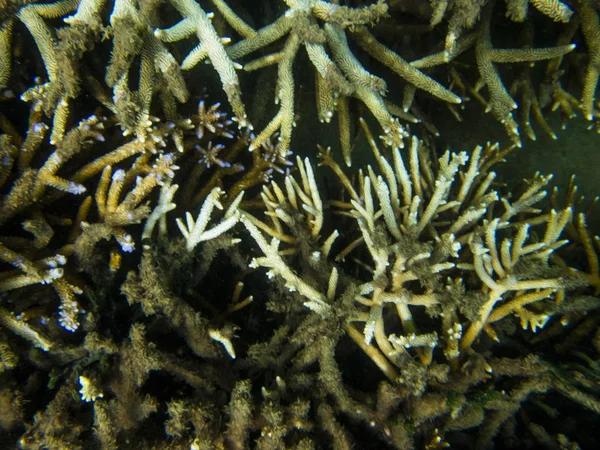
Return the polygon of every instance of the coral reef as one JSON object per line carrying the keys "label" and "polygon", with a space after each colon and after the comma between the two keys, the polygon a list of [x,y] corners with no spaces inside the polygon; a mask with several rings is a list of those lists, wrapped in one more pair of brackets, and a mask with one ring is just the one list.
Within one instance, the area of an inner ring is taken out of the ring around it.
{"label": "coral reef", "polygon": [[[224,0],[0,0],[0,443],[30,449],[123,448],[258,449],[375,448],[589,448],[600,409],[600,263],[600,240],[587,223],[594,201],[587,207],[573,182],[564,190],[552,189],[552,176],[536,173],[521,186],[503,186],[494,170],[541,127],[550,138],[559,138],[546,119],[557,110],[565,120],[580,113],[598,131],[596,91],[600,61],[599,4],[593,0],[371,1],[272,0],[255,4]],[[471,150],[438,152],[441,114],[461,121],[464,114],[485,109],[504,131],[507,143],[485,143]],[[319,120],[318,155],[299,144]],[[350,168],[355,155],[368,164]]]}

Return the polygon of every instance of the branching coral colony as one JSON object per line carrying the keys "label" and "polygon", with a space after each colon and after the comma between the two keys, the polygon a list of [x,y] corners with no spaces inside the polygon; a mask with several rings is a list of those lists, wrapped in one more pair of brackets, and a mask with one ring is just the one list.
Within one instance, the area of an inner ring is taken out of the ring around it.
{"label": "branching coral colony", "polygon": [[[575,184],[547,196],[552,177],[536,173],[520,191],[497,184],[493,170],[521,141],[521,132],[535,140],[531,115],[547,134],[556,137],[543,115],[546,109],[559,110],[567,118],[580,112],[596,127],[600,37],[597,2],[560,0],[331,2],[312,0],[267,1],[259,13],[241,2],[181,0],[59,0],[55,2],[0,0],[0,441],[25,448],[265,448],[486,448],[496,445],[524,448],[584,448],[592,443],[590,430],[600,411],[599,239],[588,227]],[[504,126],[512,145],[487,144],[468,152],[435,154],[429,145],[440,132],[430,108],[444,104],[458,120],[471,104],[475,98]],[[297,121],[300,131],[307,78],[319,120],[327,123],[337,114],[341,157],[349,167],[356,136],[365,137],[375,163],[356,172],[343,169],[330,149],[320,148],[320,169],[305,156],[291,157]],[[278,103],[271,118],[251,117],[247,102],[262,103],[266,97]],[[498,42],[497,25],[512,27],[519,39]],[[557,40],[538,45],[537,30],[551,30]],[[564,420],[590,410],[594,419]],[[373,137],[369,121],[379,126],[380,141]],[[303,65],[312,69],[301,80],[297,70]],[[228,106],[210,102],[221,95]]]}

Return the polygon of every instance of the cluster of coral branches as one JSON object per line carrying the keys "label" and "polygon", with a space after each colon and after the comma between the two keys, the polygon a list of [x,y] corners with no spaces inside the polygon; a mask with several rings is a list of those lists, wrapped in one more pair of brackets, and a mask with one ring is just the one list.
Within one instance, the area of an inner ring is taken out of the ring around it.
{"label": "cluster of coral branches", "polygon": [[[536,139],[530,115],[549,136],[557,138],[544,116],[558,109],[565,119],[580,113],[597,129],[596,88],[600,71],[600,5],[593,0],[367,1],[275,0],[257,3],[220,0],[0,0],[0,442],[31,449],[147,448],[226,449],[474,448],[503,447],[574,449],[590,444],[592,425],[600,413],[600,240],[585,223],[588,212],[573,182],[563,191],[551,190],[551,175],[535,174],[521,186],[504,187],[493,171],[525,137]],[[457,119],[483,108],[505,129],[509,146],[488,143],[468,151],[435,153],[439,114]],[[337,120],[332,142],[318,147],[319,165],[296,144],[305,132],[306,104],[323,124]],[[350,170],[353,148],[373,164]],[[564,418],[591,410],[594,418],[573,422]],[[510,27],[509,38],[494,30]]]}

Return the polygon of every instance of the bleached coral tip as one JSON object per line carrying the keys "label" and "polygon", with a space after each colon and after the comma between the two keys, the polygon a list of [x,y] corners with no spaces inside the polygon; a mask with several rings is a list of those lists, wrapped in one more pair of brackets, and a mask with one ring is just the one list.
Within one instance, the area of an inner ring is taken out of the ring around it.
{"label": "bleached coral tip", "polygon": [[41,122],[36,122],[32,127],[32,131],[35,133],[40,133],[47,130],[48,128],[48,127],[45,123]]}
{"label": "bleached coral tip", "polygon": [[125,176],[125,171],[122,169],[118,169],[113,173],[112,177],[113,181],[123,181]]}

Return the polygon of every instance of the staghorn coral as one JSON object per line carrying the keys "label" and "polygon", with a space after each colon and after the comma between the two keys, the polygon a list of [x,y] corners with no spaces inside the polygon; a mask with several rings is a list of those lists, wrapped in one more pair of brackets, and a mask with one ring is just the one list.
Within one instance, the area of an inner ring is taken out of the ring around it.
{"label": "staghorn coral", "polygon": [[[241,58],[287,35],[286,44],[282,50],[245,64],[245,69],[251,71],[277,63],[278,75],[276,100],[281,106],[277,114],[251,144],[251,148],[256,147],[279,129],[279,151],[285,154],[289,148],[294,117],[294,82],[291,68],[300,45],[304,46],[316,71],[316,101],[319,118],[323,122],[330,122],[339,101],[340,126],[346,126],[347,120],[343,104],[346,97],[355,97],[364,103],[378,121],[387,139],[395,145],[402,147],[406,131],[391,111],[393,107],[387,105],[383,98],[387,89],[385,81],[369,73],[349,47],[346,30],[349,30],[368,54],[381,61],[417,88],[423,89],[435,96],[449,102],[460,103],[460,99],[437,82],[410,65],[397,54],[380,43],[366,30],[365,25],[373,25],[387,13],[387,6],[382,2],[361,8],[350,8],[320,1],[301,1],[289,3],[290,8],[272,24],[260,29],[253,35],[229,47],[228,54],[235,59]],[[348,145],[343,143],[347,164],[350,160]]]}
{"label": "staghorn coral", "polygon": [[[491,45],[490,24],[505,13],[512,21],[532,26],[527,7],[529,2],[549,18],[581,32],[588,57],[581,102],[557,86],[558,78],[580,77],[574,70],[560,70],[554,62],[547,81],[555,84],[554,101],[570,115],[581,109],[588,120],[594,120],[595,60],[594,30],[598,15],[592,2],[577,2],[570,7],[561,1],[507,2],[433,2],[430,7],[413,9],[408,1],[345,6],[330,2],[308,0],[290,2],[274,22],[256,30],[223,0],[212,1],[219,23],[213,26],[213,14],[195,0],[173,2],[120,0],[110,4],[98,0],[66,1],[44,4],[11,3],[3,8],[1,33],[2,87],[11,87],[12,48],[24,44],[18,27],[24,27],[31,34],[42,58],[47,80],[39,79],[37,84],[6,91],[8,95],[19,94],[54,120],[50,139],[58,144],[73,119],[69,117],[70,105],[86,93],[117,116],[124,132],[145,140],[155,116],[152,111],[160,104],[167,119],[185,129],[177,105],[190,99],[189,79],[201,76],[197,63],[206,60],[213,65],[240,126],[251,128],[245,105],[249,96],[244,86],[250,72],[277,66],[277,80],[267,90],[260,85],[254,97],[265,95],[277,85],[274,99],[281,107],[258,135],[253,137],[251,148],[257,148],[276,133],[281,157],[292,147],[292,131],[298,115],[298,91],[293,68],[300,55],[299,48],[304,47],[314,71],[315,103],[320,121],[329,122],[337,111],[345,162],[350,163],[352,123],[349,102],[354,97],[368,108],[381,125],[385,141],[400,148],[413,125],[420,123],[436,135],[435,120],[423,116],[422,101],[441,101],[459,118],[458,108],[472,95],[482,102],[505,127],[513,142],[520,143],[518,128],[511,114],[519,106],[504,86],[521,85],[525,97],[520,106],[528,136],[533,137],[527,118],[530,105],[548,133],[536,104],[540,93],[524,79],[501,79],[493,63],[524,65],[546,59],[558,60],[574,48],[569,40],[551,48],[526,48],[496,49]],[[418,44],[407,53],[420,55],[413,62],[396,49],[394,33],[405,36],[405,18],[396,16],[396,10],[431,21],[428,30],[407,33]],[[457,65],[463,69],[475,60],[481,82],[474,84],[457,79]],[[423,45],[423,34],[434,37],[438,29],[447,26],[445,45]],[[391,96],[387,85],[402,85],[405,96],[400,102]],[[190,53],[184,45],[194,33],[199,41]],[[170,28],[162,24],[174,14],[184,17]],[[491,101],[485,102],[477,91],[487,85]],[[223,27],[242,39],[223,35]],[[178,66],[179,51],[189,52]],[[388,69],[400,76],[396,79],[385,76]],[[95,76],[106,68],[104,83]],[[435,80],[449,78],[450,88]],[[459,96],[450,90],[453,86],[461,91]],[[374,68],[370,59],[382,63]],[[361,50],[351,47],[355,41]]]}
{"label": "staghorn coral", "polygon": [[[522,190],[497,184],[492,168],[513,150],[489,144],[473,151],[435,155],[437,114],[444,103],[457,118],[476,99],[516,130],[511,101],[519,100],[518,124],[531,137],[529,110],[541,125],[552,102],[566,117],[589,108],[574,98],[580,85],[594,104],[593,2],[559,2],[421,2],[379,2],[271,1],[258,13],[242,2],[211,1],[64,0],[53,3],[0,1],[0,385],[0,441],[24,448],[413,448],[519,446],[526,448],[586,445],[598,410],[598,241],[571,184],[564,199],[552,194],[550,209],[540,206],[551,179],[536,174]],[[296,137],[304,132],[307,103],[325,123],[338,113],[339,139],[346,165],[364,135],[374,157],[373,167],[346,173],[324,149],[321,170],[305,157],[290,158]],[[246,102],[274,98],[280,103],[259,134],[252,134]],[[551,48],[533,50],[537,31],[555,20],[563,32]],[[497,49],[497,24],[506,24],[526,37]],[[381,150],[361,116],[367,108],[383,131]],[[584,61],[588,76],[571,72],[576,61]],[[564,418],[591,411],[574,425]],[[504,71],[496,63],[509,61],[516,70]],[[531,61],[551,57],[545,68]],[[477,91],[486,85],[490,101]],[[529,3],[543,14],[526,12]]]}
{"label": "staghorn coral", "polygon": [[581,26],[586,45],[589,50],[589,59],[586,72],[582,95],[582,108],[588,120],[593,120],[595,116],[595,105],[594,107],[595,94],[600,72],[600,52],[598,51],[600,40],[600,35],[599,14],[597,8],[592,2],[582,0],[580,13],[581,17]]}
{"label": "staghorn coral", "polygon": [[[334,260],[343,261],[361,245],[365,245],[374,266],[367,266],[373,279],[354,282],[344,288],[356,291],[353,303],[336,306],[343,299],[348,300],[337,285],[341,275],[336,265],[319,271],[328,275],[326,291],[319,291],[289,267],[281,255],[300,253],[309,259],[307,264],[319,267],[330,253],[332,245],[341,232],[336,228],[322,244],[317,244],[323,224],[323,206],[309,160],[299,162],[302,186],[289,175],[283,187],[265,188],[264,200],[273,224],[267,224],[244,213],[241,220],[266,256],[253,260],[253,266],[269,268],[269,277],[281,277],[288,288],[306,298],[304,306],[324,316],[341,307],[347,317],[346,330],[391,380],[399,375],[393,364],[402,366],[406,349],[415,348],[422,363],[431,363],[431,352],[443,338],[445,342],[444,352],[451,360],[469,350],[484,328],[493,337],[497,337],[491,324],[511,314],[519,316],[524,329],[537,330],[552,317],[538,307],[533,310],[523,307],[550,298],[559,292],[562,300],[568,287],[580,285],[582,280],[560,273],[548,263],[552,252],[569,242],[559,238],[572,217],[572,208],[535,216],[540,212],[532,207],[546,195],[544,189],[551,177],[535,176],[526,191],[516,199],[503,198],[489,187],[496,174],[489,169],[502,155],[497,147],[476,148],[459,184],[452,190],[460,169],[468,160],[466,153],[442,155],[437,164],[437,172],[415,137],[407,160],[396,150],[391,164],[379,152],[372,136],[370,142],[383,175],[377,176],[371,168],[359,176],[358,189],[354,188],[326,150],[322,151],[323,163],[333,168],[350,197],[350,203],[334,202],[355,220],[362,235],[338,253]],[[446,317],[444,328],[450,333],[449,337],[419,330],[411,310],[422,306],[432,315]],[[284,226],[295,227],[300,220],[307,222],[313,244],[321,247],[321,251],[303,249],[300,236],[291,236],[284,231]],[[395,310],[405,334],[399,337],[384,331],[385,310],[388,305]],[[536,243],[527,243],[531,224],[545,224],[544,238]],[[579,226],[588,256],[594,255],[589,234]],[[504,211],[495,218],[488,215],[498,201],[504,205]],[[297,244],[298,248],[279,250],[279,242]],[[354,323],[363,323],[363,338],[359,338]],[[260,230],[265,231],[274,238],[269,244]],[[594,275],[586,275],[589,284],[595,284]],[[468,326],[457,318],[459,314],[466,316]],[[464,284],[473,277],[477,285]],[[597,270],[592,256],[592,274]],[[418,281],[415,292],[409,287]],[[452,296],[467,296],[467,301]],[[528,272],[534,265],[535,273]]]}
{"label": "staghorn coral", "polygon": [[[475,149],[469,162],[466,154],[445,154],[435,163],[414,137],[407,160],[396,150],[391,163],[384,159],[366,128],[382,176],[370,167],[359,175],[356,189],[326,150],[322,150],[323,164],[333,168],[350,200],[330,203],[357,224],[358,237],[345,246],[335,245],[341,231],[337,226],[321,237],[325,225],[323,205],[309,160],[299,161],[299,181],[290,175],[283,184],[263,188],[268,223],[243,212],[242,221],[264,256],[256,257],[250,266],[268,268],[267,277],[280,282],[294,306],[279,306],[281,299],[274,300],[269,307],[283,314],[303,314],[297,333],[305,326],[312,328],[310,340],[290,338],[300,346],[295,362],[304,370],[317,362],[322,365],[331,346],[342,347],[340,336],[346,334],[396,388],[396,394],[408,410],[417,398],[420,409],[408,413],[413,425],[423,433],[427,422],[447,416],[446,431],[479,426],[477,448],[487,446],[506,422],[530,396],[555,390],[595,412],[599,401],[571,379],[565,387],[562,375],[531,355],[520,362],[486,357],[474,352],[479,348],[490,356],[503,341],[511,314],[526,333],[535,333],[573,308],[598,309],[598,300],[580,296],[587,286],[593,286],[593,275],[581,276],[554,262],[553,254],[569,242],[560,238],[566,226],[572,222],[572,206],[544,213],[534,207],[546,195],[544,188],[551,178],[536,175],[522,194],[511,199],[490,188],[495,175],[489,168],[504,157],[496,146]],[[373,411],[355,405],[357,399],[341,387],[335,377],[325,379],[339,412],[376,428],[395,448],[405,448],[404,434],[390,428],[391,416],[378,417],[379,406]],[[487,395],[480,406],[473,396],[477,385],[527,372],[530,376],[511,391]],[[591,272],[595,273],[595,254],[588,232],[579,227],[579,232],[590,259]],[[530,241],[530,228],[543,226],[539,240]],[[460,396],[460,402],[451,401],[444,386]],[[522,333],[513,327],[510,340]],[[501,202],[504,210],[493,207]]]}

